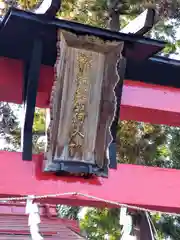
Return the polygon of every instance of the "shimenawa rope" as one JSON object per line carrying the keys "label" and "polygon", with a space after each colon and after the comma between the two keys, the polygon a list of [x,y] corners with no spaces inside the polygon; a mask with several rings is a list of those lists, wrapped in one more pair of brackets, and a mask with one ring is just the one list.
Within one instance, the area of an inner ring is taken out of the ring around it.
{"label": "shimenawa rope", "polygon": [[[180,213],[170,212],[166,212],[153,210],[146,208],[136,206],[128,204],[121,203],[113,201],[111,201],[101,198],[92,195],[76,192],[67,192],[63,193],[51,194],[45,195],[33,196],[34,201],[35,200],[38,200],[48,198],[53,198],[67,196],[77,196],[84,197],[95,200],[96,201],[104,202],[104,203],[113,205],[119,207],[124,207],[140,211],[150,212],[153,213],[153,212],[156,213],[167,214],[176,216],[180,216]],[[28,196],[25,196],[21,197],[14,197],[4,198],[0,198],[0,202],[8,202],[21,201],[25,201],[30,198]]]}

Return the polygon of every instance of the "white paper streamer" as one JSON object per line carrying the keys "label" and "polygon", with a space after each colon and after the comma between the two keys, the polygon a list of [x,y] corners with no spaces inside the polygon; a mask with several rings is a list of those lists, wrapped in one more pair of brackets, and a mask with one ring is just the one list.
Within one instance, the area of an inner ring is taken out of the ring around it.
{"label": "white paper streamer", "polygon": [[119,223],[121,226],[124,225],[125,220],[127,213],[127,208],[125,207],[121,207],[120,212],[120,222]]}
{"label": "white paper streamer", "polygon": [[125,215],[123,221],[123,225],[122,234],[123,232],[121,239],[122,240],[134,239],[134,237],[130,235],[132,230],[133,223],[132,218],[130,215]]}
{"label": "white paper streamer", "polygon": [[26,214],[29,214],[28,223],[29,228],[30,226],[30,231],[32,240],[43,240],[43,238],[40,234],[39,232],[39,228],[38,224],[40,223],[40,217],[38,207],[39,206],[35,203],[33,203],[33,197],[35,196],[28,196],[27,202],[26,205]]}

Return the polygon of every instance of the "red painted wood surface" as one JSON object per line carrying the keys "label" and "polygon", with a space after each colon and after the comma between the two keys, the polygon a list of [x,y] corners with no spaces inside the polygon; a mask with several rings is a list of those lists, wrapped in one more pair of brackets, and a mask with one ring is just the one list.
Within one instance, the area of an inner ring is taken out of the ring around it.
{"label": "red painted wood surface", "polygon": [[[25,214],[25,204],[18,204],[0,203],[0,240],[14,240],[16,239],[21,240],[25,240],[30,239],[30,233],[28,223],[28,215]],[[79,236],[80,230],[77,221],[73,220],[63,219],[58,218],[56,212],[56,216],[49,216],[45,214],[45,210],[46,206],[39,206],[41,218],[41,222],[39,226],[41,234],[43,235],[45,239],[52,240],[58,240],[62,239],[67,240],[82,240],[83,238]],[[51,205],[50,209],[56,209],[56,206]]]}
{"label": "red painted wood surface", "polygon": [[[42,195],[57,194],[71,192],[76,192],[104,199],[108,201],[112,201],[134,205],[160,211],[171,212],[176,212],[180,213],[180,194],[177,190],[180,189],[180,170],[165,169],[132,165],[120,164],[117,170],[110,169],[109,178],[99,178],[87,179],[71,177],[58,177],[51,174],[46,174],[41,172],[42,155],[33,155],[33,162],[22,161],[21,153],[11,152],[2,152],[0,154],[1,167],[0,165],[0,190],[1,196],[19,196],[35,194],[36,195]],[[104,206],[113,207],[116,205],[105,203],[99,199],[95,199],[84,197],[68,195],[69,196],[50,197],[40,201],[53,204],[57,203],[60,204],[87,206],[94,206],[99,207]]]}
{"label": "red painted wood surface", "polygon": [[[121,110],[121,119],[126,120],[134,120],[154,123],[159,124],[164,124],[171,125],[180,126],[180,105],[178,104],[180,101],[180,89],[170,88],[147,84],[143,84],[139,82],[133,82],[129,80],[125,80],[125,83],[123,89],[122,101]],[[21,103],[22,101],[23,65],[21,61],[10,59],[4,58],[0,58],[0,101],[5,101],[17,103]],[[50,94],[53,80],[54,71],[52,67],[42,66],[41,71],[38,91],[37,100],[37,107],[48,107]]]}
{"label": "red painted wood surface", "polygon": [[[0,203],[0,215],[11,215],[11,216],[15,215],[17,216],[21,215],[25,215],[25,203],[17,203],[19,202],[11,203],[7,202],[5,203]],[[39,210],[39,214],[44,217],[49,217],[47,216],[53,217],[57,217],[56,205],[44,204],[38,206]]]}

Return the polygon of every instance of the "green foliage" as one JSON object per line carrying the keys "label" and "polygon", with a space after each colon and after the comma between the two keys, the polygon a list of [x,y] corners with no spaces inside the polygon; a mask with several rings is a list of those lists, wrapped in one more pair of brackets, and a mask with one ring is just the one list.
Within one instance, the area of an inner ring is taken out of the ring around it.
{"label": "green foliage", "polygon": [[34,120],[33,129],[34,132],[43,132],[41,133],[45,132],[45,111],[44,109],[40,109],[36,108],[34,116]]}
{"label": "green foliage", "polygon": [[107,12],[106,14],[107,8],[107,1],[103,0],[93,0],[89,1],[85,0],[81,1],[79,0],[77,1],[72,0],[68,1],[64,1],[62,5],[62,11],[58,13],[58,16],[71,20],[77,21],[83,23],[90,24],[96,26],[106,27],[107,19]]}
{"label": "green foliage", "polygon": [[75,207],[63,205],[57,205],[57,209],[58,215],[60,218],[65,218],[77,220],[78,218],[78,214],[80,210],[80,207]]}
{"label": "green foliage", "polygon": [[120,238],[120,234],[119,215],[119,210],[117,209],[101,209],[89,208],[84,218],[80,222],[81,229],[85,231],[88,237],[88,239],[95,240],[104,240],[107,235],[108,235],[108,239],[113,240],[119,240]]}
{"label": "green foliage", "polygon": [[17,113],[16,115],[15,112],[18,113],[20,109],[15,104],[11,104],[3,102],[0,102],[0,138],[4,140],[1,149],[7,148],[5,149],[9,150],[13,150],[12,151],[16,150],[20,148],[20,125],[19,123]]}
{"label": "green foliage", "polygon": [[125,163],[148,165],[156,165],[156,160],[160,157],[160,153],[165,154],[162,156],[167,157],[168,151],[166,144],[166,136],[165,129],[161,126],[142,123],[131,121],[122,121],[119,126],[117,137],[117,144],[118,158],[120,162]]}
{"label": "green foliage", "polygon": [[[0,137],[4,139],[4,143],[2,149],[10,151],[15,151],[20,150],[21,138],[21,125],[20,123],[21,119],[22,105],[12,104],[1,102],[0,105]],[[35,111],[33,129],[33,153],[38,153],[43,151],[44,147],[44,141],[43,137],[45,133],[45,110],[41,109],[36,109]]]}
{"label": "green foliage", "polygon": [[173,168],[180,169],[180,129],[179,127],[175,127],[173,128],[171,127],[167,129],[167,133],[169,136],[169,145],[170,153],[171,167]]}
{"label": "green foliage", "polygon": [[180,222],[180,218],[178,217],[166,215],[161,215],[161,218],[157,219],[159,220],[154,221],[155,225],[158,230],[158,235],[162,238],[159,240],[163,239],[167,239],[165,238],[170,237],[170,239],[175,240],[179,239],[180,234],[180,230],[179,226]]}

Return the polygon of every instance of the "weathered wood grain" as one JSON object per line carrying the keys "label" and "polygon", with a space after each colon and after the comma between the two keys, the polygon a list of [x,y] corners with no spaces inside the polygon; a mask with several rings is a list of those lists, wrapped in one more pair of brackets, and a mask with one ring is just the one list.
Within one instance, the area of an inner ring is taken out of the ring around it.
{"label": "weathered wood grain", "polygon": [[87,113],[84,125],[85,133],[84,131],[85,136],[84,149],[84,157],[85,161],[94,163],[96,162],[94,154],[95,146],[96,142],[99,118],[100,103],[101,97],[101,89],[103,80],[104,72],[104,68],[105,58],[104,54],[98,53],[93,53],[91,68],[91,73],[89,77],[90,86],[88,99],[87,108]]}
{"label": "weathered wood grain", "polygon": [[77,36],[71,33],[62,31],[58,31],[58,37],[57,48],[60,50],[55,67],[55,71],[56,75],[51,97],[50,111],[49,142],[46,156],[48,165],[54,161],[70,161],[83,162],[96,165],[100,168],[108,164],[108,158],[106,151],[108,145],[107,138],[111,132],[109,128],[114,117],[115,105],[115,100],[114,88],[119,79],[116,69],[117,63],[121,57],[121,53],[123,46],[123,42],[110,42],[89,36]]}
{"label": "weathered wood grain", "polygon": [[96,162],[100,168],[101,167],[102,167],[109,164],[108,158],[106,150],[107,150],[108,146],[112,140],[110,129],[112,121],[113,121],[116,108],[116,99],[114,89],[119,80],[119,76],[117,70],[117,65],[119,60],[120,62],[121,58],[121,52],[123,48],[123,44],[118,44],[111,52],[106,55],[105,61],[104,76],[102,89],[101,96],[101,106],[100,113],[99,122],[96,141],[96,146],[95,150],[96,154]]}

